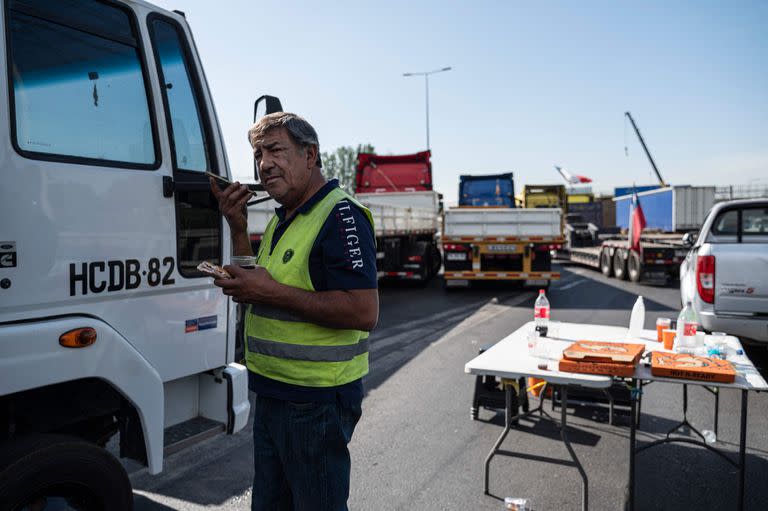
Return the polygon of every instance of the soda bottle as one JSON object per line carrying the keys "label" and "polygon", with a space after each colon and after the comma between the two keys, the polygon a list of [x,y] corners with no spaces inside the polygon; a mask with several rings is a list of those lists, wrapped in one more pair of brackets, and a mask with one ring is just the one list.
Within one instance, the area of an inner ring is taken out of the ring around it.
{"label": "soda bottle", "polygon": [[678,317],[677,323],[676,338],[677,347],[676,351],[692,353],[696,345],[696,336],[698,325],[698,318],[696,313],[692,306],[691,301],[688,301]]}
{"label": "soda bottle", "polygon": [[540,289],[538,297],[535,302],[534,309],[534,318],[537,331],[540,331],[542,335],[546,335],[550,316],[550,305],[543,289]]}

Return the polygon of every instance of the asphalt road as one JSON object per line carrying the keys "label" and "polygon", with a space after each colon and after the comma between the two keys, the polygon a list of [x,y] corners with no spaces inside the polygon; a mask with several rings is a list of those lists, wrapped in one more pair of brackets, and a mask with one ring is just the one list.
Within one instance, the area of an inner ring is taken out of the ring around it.
{"label": "asphalt road", "polygon": [[[574,467],[502,456],[495,457],[491,466],[490,497],[482,492],[482,469],[485,457],[504,425],[501,414],[483,408],[477,421],[469,420],[474,378],[463,373],[463,365],[476,355],[481,345],[498,341],[531,318],[535,292],[499,286],[444,292],[438,279],[425,288],[386,285],[381,291],[380,325],[371,336],[371,372],[367,379],[363,415],[350,446],[353,463],[352,488],[349,505],[351,510],[501,510],[503,496],[530,497],[536,510],[580,510],[580,479]],[[137,511],[220,509],[249,510],[252,464],[250,428],[231,437],[219,437],[166,459],[164,473],[154,477],[142,472],[132,474]],[[735,509],[736,482],[732,467],[703,449],[686,444],[671,444],[637,455],[637,510]],[[637,294],[644,295],[649,329],[657,317],[677,313],[680,293],[674,286],[656,287],[606,279],[597,272],[569,265],[562,267],[563,279],[548,292],[554,320],[626,326]],[[628,476],[628,415],[620,412],[613,426],[602,408],[578,406],[569,409],[569,435],[589,477],[590,507],[596,510],[621,510]],[[746,510],[763,509],[768,499],[768,392],[749,396]],[[679,385],[656,383],[645,388],[639,441],[646,442],[666,431],[681,418],[682,392]],[[570,460],[554,424],[531,418],[509,434],[502,448],[563,460]],[[723,391],[720,397],[719,435],[717,446],[735,454],[738,446],[739,392]],[[714,397],[697,387],[689,391],[689,418],[699,429],[712,429]],[[761,348],[748,351],[757,364],[768,369],[768,350]]]}

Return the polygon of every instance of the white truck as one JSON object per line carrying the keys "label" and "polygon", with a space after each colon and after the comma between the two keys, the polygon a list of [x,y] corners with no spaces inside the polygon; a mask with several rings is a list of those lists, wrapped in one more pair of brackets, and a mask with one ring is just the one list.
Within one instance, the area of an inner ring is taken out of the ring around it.
{"label": "white truck", "polygon": [[445,210],[442,238],[444,262],[444,280],[446,288],[457,287],[467,287],[474,281],[517,281],[527,285],[548,287],[552,280],[560,279],[560,272],[552,270],[551,251],[559,249],[564,241],[562,221],[562,210],[558,208],[535,208],[527,209],[514,207],[514,181],[511,173],[479,176],[467,175],[461,177],[459,195],[459,206]]}
{"label": "white truck", "polygon": [[126,511],[133,507],[131,486],[123,465],[103,447],[112,436],[119,435],[120,456],[137,460],[153,475],[162,470],[164,456],[212,434],[237,432],[245,426],[249,412],[246,369],[235,362],[236,308],[196,267],[203,260],[226,265],[230,252],[230,234],[221,217],[204,172],[230,177],[224,145],[202,66],[183,13],[165,11],[142,1],[65,2],[6,0],[1,11],[0,94],[0,180],[0,463],[0,510],[59,509]]}
{"label": "white truck", "polygon": [[425,151],[414,154],[394,155],[379,155],[372,153],[359,153],[356,171],[355,197],[371,210],[374,220],[377,249],[377,271],[380,279],[409,280],[427,282],[440,271],[441,256],[438,246],[438,237],[442,208],[441,195],[432,188],[431,151]]}
{"label": "white truck", "polygon": [[261,242],[263,235],[270,220],[275,214],[275,209],[280,206],[273,198],[266,201],[248,206],[248,229],[249,237],[254,253],[258,253],[258,248]]}
{"label": "white truck", "polygon": [[440,256],[434,239],[439,228],[439,194],[433,190],[420,192],[368,193],[357,194],[356,198],[371,211],[374,221],[377,244],[377,262],[379,278],[390,278],[427,281],[440,270]]}

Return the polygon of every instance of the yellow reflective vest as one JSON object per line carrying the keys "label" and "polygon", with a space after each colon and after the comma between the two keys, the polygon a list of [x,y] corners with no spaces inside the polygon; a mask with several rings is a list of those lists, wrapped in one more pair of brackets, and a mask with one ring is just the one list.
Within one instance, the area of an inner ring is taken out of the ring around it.
{"label": "yellow reflective vest", "polygon": [[[253,303],[246,314],[245,325],[246,364],[249,370],[268,378],[291,384],[312,387],[328,387],[346,384],[362,377],[368,372],[368,331],[327,328],[307,321],[286,310]],[[323,225],[337,203],[345,201],[360,207],[373,227],[373,219],[370,211],[341,189],[336,187],[307,212],[296,216],[271,252],[272,240],[278,221],[277,216],[273,217],[266,228],[257,257],[257,264],[264,267],[278,283],[315,292],[309,272],[309,256],[314,243]]]}

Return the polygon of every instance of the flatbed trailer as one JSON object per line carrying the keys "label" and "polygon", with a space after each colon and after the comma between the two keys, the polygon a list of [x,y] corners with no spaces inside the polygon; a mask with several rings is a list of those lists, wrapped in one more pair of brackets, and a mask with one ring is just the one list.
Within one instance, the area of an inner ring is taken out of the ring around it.
{"label": "flatbed trailer", "polygon": [[485,280],[504,281],[521,281],[529,285],[548,287],[551,281],[560,279],[560,272],[552,270],[551,252],[561,247],[564,242],[561,227],[561,212],[560,208],[533,209],[511,208],[460,208],[449,209],[445,212],[442,243],[444,255],[444,280],[446,287],[467,287],[473,281]]}
{"label": "flatbed trailer", "polygon": [[680,235],[664,233],[641,235],[641,252],[630,250],[628,238],[622,234],[603,239],[599,245],[584,247],[565,247],[555,253],[558,258],[565,259],[600,270],[606,276],[636,282],[643,280],[662,280],[667,281],[678,278],[680,265],[685,258],[687,251],[682,244]]}

